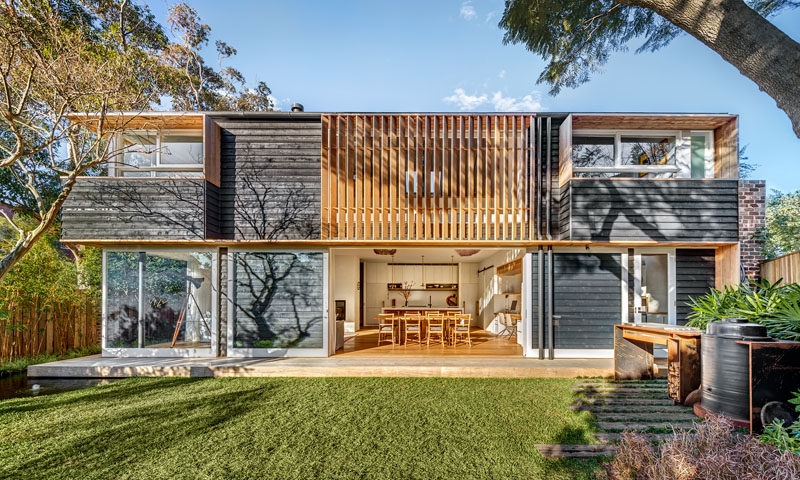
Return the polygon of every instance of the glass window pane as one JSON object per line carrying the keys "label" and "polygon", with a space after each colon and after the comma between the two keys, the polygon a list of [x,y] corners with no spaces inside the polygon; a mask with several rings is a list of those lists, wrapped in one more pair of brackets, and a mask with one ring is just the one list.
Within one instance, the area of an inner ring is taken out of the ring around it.
{"label": "glass window pane", "polygon": [[233,346],[239,348],[323,348],[323,254],[318,252],[248,252],[234,254],[234,304],[233,323],[234,331]]}
{"label": "glass window pane", "polygon": [[125,165],[136,167],[148,167],[153,166],[155,162],[156,136],[152,135],[131,133],[127,133],[123,135],[123,143],[124,153],[123,157]]}
{"label": "glass window pane", "polygon": [[125,177],[151,177],[152,175],[151,171],[133,170],[126,170],[122,171],[122,176]]}
{"label": "glass window pane", "polygon": [[[107,313],[106,330],[107,348],[136,348],[140,346],[151,348],[172,348],[174,342],[174,348],[210,348],[212,319],[211,312],[212,299],[211,280],[212,253],[208,252],[166,251],[151,251],[147,252],[107,252]],[[143,266],[143,307],[139,323],[139,265]]]}
{"label": "glass window pane", "polygon": [[199,170],[197,171],[177,171],[179,172],[171,171],[156,171],[155,174],[156,177],[172,178],[197,178],[203,176],[203,172]]}
{"label": "glass window pane", "polygon": [[171,134],[162,136],[161,151],[161,159],[160,163],[163,165],[177,164],[186,165],[202,165],[203,161],[203,145],[201,136],[188,134]]}
{"label": "glass window pane", "polygon": [[167,252],[147,252],[145,267],[145,346],[152,347],[170,348],[174,343],[174,348],[206,348],[210,347],[211,331],[211,253]]}
{"label": "glass window pane", "polygon": [[691,178],[704,178],[705,176],[706,135],[693,135],[691,138]]}
{"label": "glass window pane", "polygon": [[623,136],[621,139],[621,145],[622,153],[621,157],[623,165],[637,165],[641,166],[666,165],[675,165],[676,161],[675,154],[675,137],[629,137]]}
{"label": "glass window pane", "polygon": [[603,136],[573,136],[573,166],[578,167],[606,167],[614,165],[614,138]]}
{"label": "glass window pane", "polygon": [[106,259],[107,290],[106,343],[107,348],[129,348],[138,346],[138,300],[139,278],[138,274],[139,262],[139,252],[108,252]]}

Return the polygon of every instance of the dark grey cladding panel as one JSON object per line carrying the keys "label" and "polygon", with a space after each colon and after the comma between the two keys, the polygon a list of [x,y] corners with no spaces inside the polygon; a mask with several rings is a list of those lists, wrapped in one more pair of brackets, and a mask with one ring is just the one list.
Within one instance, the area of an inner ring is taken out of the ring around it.
{"label": "dark grey cladding panel", "polygon": [[221,129],[221,147],[220,230],[221,237],[241,240],[264,239],[314,239],[320,236],[321,153],[321,121],[317,119],[236,119],[217,119]]}
{"label": "dark grey cladding panel", "polygon": [[613,348],[613,324],[619,323],[621,315],[621,279],[622,269],[619,254],[609,254],[555,253],[554,258],[554,315],[561,316],[554,328],[555,348],[567,349]]}
{"label": "dark grey cladding panel", "polygon": [[569,223],[572,240],[599,240],[714,241],[734,242],[738,240],[738,182],[734,180],[657,180],[637,179],[623,180],[601,179],[570,180],[570,208]]}
{"label": "dark grey cladding panel", "polygon": [[192,240],[203,239],[205,235],[205,179],[145,179],[105,178],[99,179],[79,179],[62,208],[62,240],[114,239],[133,240]]}
{"label": "dark grey cladding panel", "polygon": [[696,298],[702,296],[715,287],[715,251],[711,249],[677,249],[676,254],[676,311],[678,324],[685,324],[691,311],[689,304],[690,298]]}

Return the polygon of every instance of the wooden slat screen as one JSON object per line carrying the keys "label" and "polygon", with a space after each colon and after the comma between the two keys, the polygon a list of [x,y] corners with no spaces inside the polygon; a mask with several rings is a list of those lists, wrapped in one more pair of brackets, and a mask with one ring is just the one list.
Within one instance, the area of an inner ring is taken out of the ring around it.
{"label": "wooden slat screen", "polygon": [[349,240],[525,240],[533,238],[532,206],[534,157],[533,117],[529,115],[469,114],[344,114],[322,116],[322,238]]}

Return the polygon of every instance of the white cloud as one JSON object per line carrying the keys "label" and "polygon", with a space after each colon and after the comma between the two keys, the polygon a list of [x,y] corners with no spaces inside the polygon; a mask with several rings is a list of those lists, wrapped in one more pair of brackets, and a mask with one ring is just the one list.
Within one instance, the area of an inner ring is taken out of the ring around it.
{"label": "white cloud", "polygon": [[478,15],[475,9],[472,5],[472,1],[469,0],[462,3],[460,9],[460,13],[461,17],[469,21],[473,19]]}
{"label": "white cloud", "polygon": [[543,107],[540,101],[540,95],[536,92],[524,96],[518,99],[514,97],[504,97],[501,91],[498,91],[493,93],[491,101],[495,111],[506,112],[533,111],[543,110]]}
{"label": "white cloud", "polygon": [[488,23],[496,14],[497,13],[494,9],[487,14],[485,21],[486,22]]}
{"label": "white cloud", "polygon": [[469,111],[474,110],[483,104],[487,102],[488,98],[487,94],[477,95],[468,95],[463,88],[455,88],[453,95],[442,98],[444,102],[456,105],[460,111]]}
{"label": "white cloud", "polygon": [[500,71],[497,76],[502,79],[503,78],[505,77],[506,73],[506,72],[504,69]]}

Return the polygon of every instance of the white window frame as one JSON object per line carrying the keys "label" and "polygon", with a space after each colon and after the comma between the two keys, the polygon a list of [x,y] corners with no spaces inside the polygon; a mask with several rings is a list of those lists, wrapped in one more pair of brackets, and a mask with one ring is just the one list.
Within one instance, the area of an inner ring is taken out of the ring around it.
{"label": "white window frame", "polygon": [[[329,323],[329,291],[329,251],[325,249],[303,248],[286,248],[240,247],[238,248],[229,248],[227,254],[227,293],[226,297],[227,319],[227,357],[242,358],[275,358],[298,357],[329,357],[330,336],[332,332]],[[322,333],[323,345],[318,348],[246,348],[234,346],[234,320],[235,308],[233,294],[235,288],[234,267],[234,253],[261,253],[263,252],[290,253],[308,252],[313,253],[321,253],[323,257],[322,314]]]}
{"label": "white window frame", "polygon": [[[102,297],[101,314],[101,349],[103,357],[162,358],[209,357],[217,357],[219,350],[219,248],[193,248],[152,245],[140,245],[138,246],[124,246],[104,248],[102,252],[102,286],[101,293]],[[147,252],[149,251],[165,251],[198,252],[210,253],[212,261],[211,270],[212,286],[211,284],[212,306],[210,324],[211,331],[209,348],[164,348],[142,347],[108,348],[106,334],[107,324],[107,252]]]}
{"label": "white window frame", "polygon": [[[203,134],[201,130],[193,129],[169,129],[167,130],[131,130],[114,137],[114,148],[117,153],[117,159],[109,163],[109,176],[123,177],[125,172],[146,172],[151,175],[138,178],[154,178],[158,172],[200,172],[199,177],[189,177],[193,178],[202,178],[204,170],[204,157],[199,164],[161,164],[162,144],[162,137],[170,135],[197,135],[202,146],[203,142]],[[124,147],[123,135],[128,134],[147,136],[156,136],[156,142],[153,153],[155,157],[153,166],[147,167],[136,167],[125,164],[124,154],[129,153]],[[138,177],[125,177],[129,179]]]}
{"label": "white window frame", "polygon": [[[706,135],[705,170],[705,178],[713,178],[713,132],[701,130],[697,131],[667,130],[628,130],[606,129],[577,129],[573,131],[573,136],[591,136],[614,137],[614,166],[604,167],[583,167],[573,166],[573,172],[578,173],[675,173],[675,178],[691,178],[691,136],[696,135]],[[656,137],[667,136],[675,138],[674,156],[676,160],[675,165],[651,165],[647,166],[631,165],[623,165],[622,160],[622,143],[620,139],[624,136],[651,136]]]}

